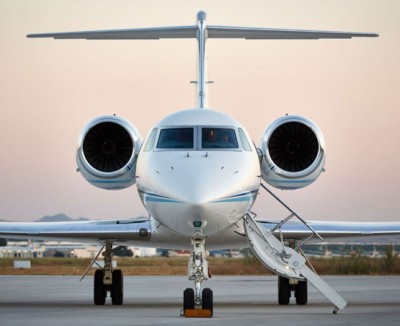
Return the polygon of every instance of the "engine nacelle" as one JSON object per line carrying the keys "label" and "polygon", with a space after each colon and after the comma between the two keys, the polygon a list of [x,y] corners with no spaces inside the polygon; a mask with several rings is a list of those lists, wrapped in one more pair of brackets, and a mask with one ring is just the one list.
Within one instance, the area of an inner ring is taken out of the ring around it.
{"label": "engine nacelle", "polygon": [[305,117],[297,116],[284,116],[274,121],[271,125],[266,128],[260,140],[259,147],[262,152],[261,166],[262,178],[269,184],[274,187],[281,189],[295,189],[307,186],[316,180],[324,169],[325,159],[325,142],[324,137],[320,129],[311,121]]}
{"label": "engine nacelle", "polygon": [[94,119],[87,124],[83,129],[80,136],[78,149],[76,158],[77,160],[78,170],[88,182],[97,187],[105,189],[124,189],[136,183],[136,163],[137,157],[141,144],[141,136],[134,126],[124,119],[114,116],[102,116]]}

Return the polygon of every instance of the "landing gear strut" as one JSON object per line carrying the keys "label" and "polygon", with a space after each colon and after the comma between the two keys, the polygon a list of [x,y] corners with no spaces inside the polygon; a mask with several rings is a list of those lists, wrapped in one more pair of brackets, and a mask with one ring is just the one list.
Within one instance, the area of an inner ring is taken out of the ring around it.
{"label": "landing gear strut", "polygon": [[[196,238],[191,240],[194,247],[193,251],[189,259],[188,268],[188,279],[194,281],[195,285],[194,289],[190,288],[185,289],[183,295],[183,314],[187,317],[212,317],[213,313],[213,293],[211,289],[205,287],[201,292],[201,283],[209,278],[207,255],[204,244],[204,238]],[[196,310],[196,305],[202,307]]]}
{"label": "landing gear strut", "polygon": [[[106,300],[107,294],[109,292],[111,297],[112,305],[123,305],[123,275],[121,270],[117,269],[113,270],[112,267],[112,252],[116,251],[120,249],[120,247],[112,249],[112,241],[107,241],[105,245],[105,251],[103,252],[104,260],[104,269],[96,269],[94,277],[94,305],[104,305]],[[93,263],[98,256],[97,255],[89,267],[90,268]]]}

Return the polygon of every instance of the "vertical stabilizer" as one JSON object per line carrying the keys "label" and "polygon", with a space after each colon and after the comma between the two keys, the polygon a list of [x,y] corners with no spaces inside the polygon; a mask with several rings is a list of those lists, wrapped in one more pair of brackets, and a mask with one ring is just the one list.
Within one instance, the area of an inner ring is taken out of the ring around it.
{"label": "vertical stabilizer", "polygon": [[207,104],[206,66],[206,47],[207,33],[206,14],[204,11],[200,11],[197,15],[197,25],[198,27],[196,35],[197,40],[198,44],[198,71],[197,90],[198,108],[206,108]]}

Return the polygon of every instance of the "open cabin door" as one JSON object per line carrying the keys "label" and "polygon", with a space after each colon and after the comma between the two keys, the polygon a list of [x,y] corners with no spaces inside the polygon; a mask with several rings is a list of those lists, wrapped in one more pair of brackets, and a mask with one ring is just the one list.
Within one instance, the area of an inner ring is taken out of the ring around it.
{"label": "open cabin door", "polygon": [[347,302],[331,287],[306,265],[306,259],[292,248],[285,246],[284,242],[279,240],[270,232],[263,232],[254,219],[248,213],[244,219],[244,225],[249,245],[256,256],[264,265],[267,268],[273,272],[283,277],[300,280],[306,279],[335,305],[334,313],[346,306]]}

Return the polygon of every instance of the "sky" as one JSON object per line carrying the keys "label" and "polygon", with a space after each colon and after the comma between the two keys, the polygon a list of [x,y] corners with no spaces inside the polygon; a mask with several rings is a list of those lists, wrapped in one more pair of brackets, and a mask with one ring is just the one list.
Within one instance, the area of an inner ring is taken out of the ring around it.
{"label": "sky", "polygon": [[[380,33],[380,38],[363,38],[348,40],[282,41],[208,40],[208,76],[215,83],[209,86],[209,104],[211,108],[230,115],[242,123],[257,144],[264,129],[275,119],[287,113],[305,115],[322,129],[326,139],[326,171],[312,186],[296,191],[274,191],[302,217],[309,220],[368,221],[400,221],[400,59],[400,2],[396,0],[257,1],[237,0],[230,1],[94,0],[71,1],[65,0],[0,0],[0,219],[15,221],[33,221],[45,215],[64,213],[74,218],[106,219],[129,218],[147,214],[141,203],[135,186],[122,191],[108,191],[96,188],[87,183],[76,170],[75,158],[80,130],[94,117],[105,114],[116,114],[129,120],[145,137],[154,124],[170,113],[195,106],[194,87],[190,82],[196,75],[196,40],[126,41],[102,41],[31,39],[24,37],[31,33],[186,25],[194,25],[198,10],[207,11],[207,22],[211,25],[312,29]],[[262,190],[253,209],[261,219],[280,219],[288,215]]]}

